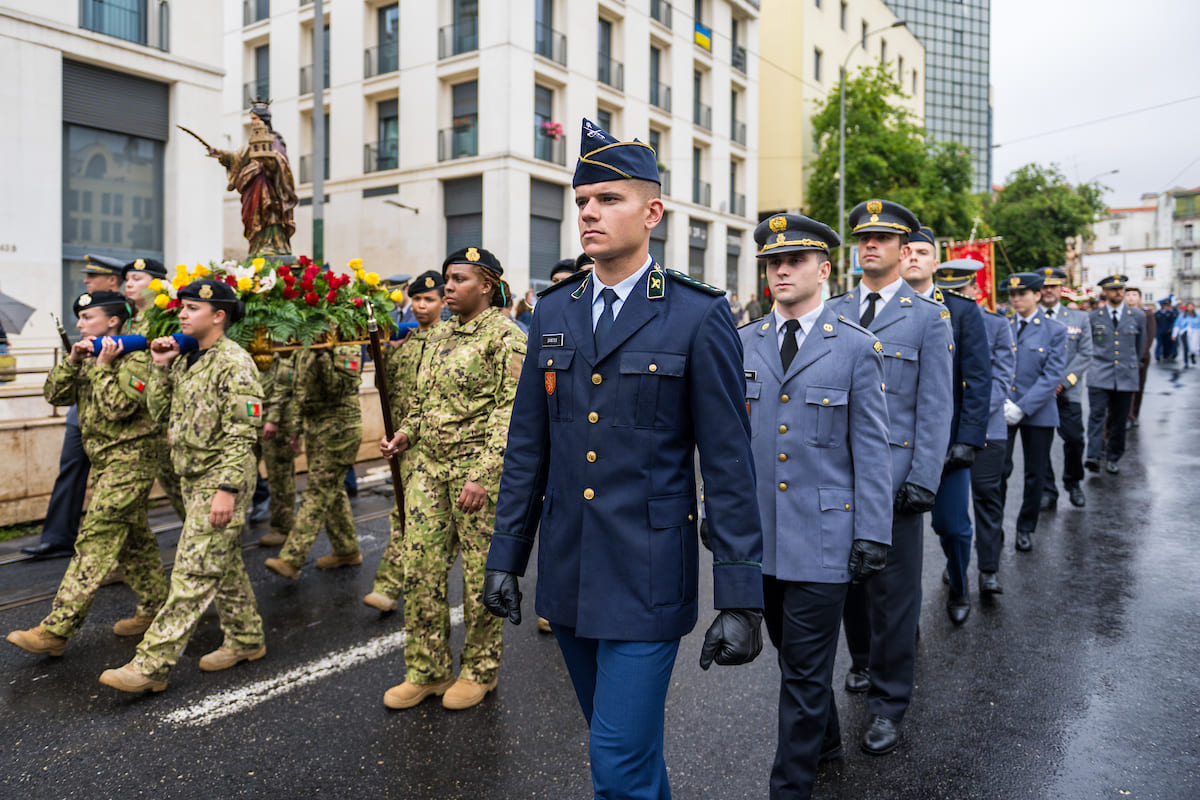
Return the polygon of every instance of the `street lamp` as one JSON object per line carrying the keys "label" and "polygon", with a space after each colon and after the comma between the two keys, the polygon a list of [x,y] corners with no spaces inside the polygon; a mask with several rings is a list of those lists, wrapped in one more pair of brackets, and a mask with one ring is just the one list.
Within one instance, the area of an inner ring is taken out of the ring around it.
{"label": "street lamp", "polygon": [[867,38],[890,29],[907,26],[906,20],[898,20],[890,25],[867,33],[851,47],[842,63],[839,75],[839,164],[838,209],[839,237],[843,248],[839,280],[845,280],[848,267],[846,256],[845,209],[845,79],[848,61],[858,47],[865,44]]}
{"label": "street lamp", "polygon": [[1113,169],[1111,170],[1102,172],[1094,176],[1084,183],[1084,185],[1089,184],[1094,182],[1100,178],[1119,173],[1121,171],[1118,169]]}

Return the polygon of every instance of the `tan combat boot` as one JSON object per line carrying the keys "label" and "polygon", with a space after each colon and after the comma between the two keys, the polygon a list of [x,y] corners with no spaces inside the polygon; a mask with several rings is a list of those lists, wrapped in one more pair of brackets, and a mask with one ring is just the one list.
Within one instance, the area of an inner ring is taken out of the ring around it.
{"label": "tan combat boot", "polygon": [[419,685],[406,680],[401,684],[390,689],[385,693],[384,702],[386,707],[394,709],[406,709],[415,706],[430,695],[443,695],[454,685],[455,679],[451,677],[438,683]]}
{"label": "tan combat boot", "polygon": [[274,547],[283,545],[287,539],[287,534],[279,532],[275,530],[271,530],[259,540],[259,545],[263,547]]}
{"label": "tan combat boot", "polygon": [[391,612],[398,609],[398,601],[378,592],[374,591],[363,597],[363,603],[368,606],[372,607],[384,612]]}
{"label": "tan combat boot", "polygon": [[297,580],[300,571],[289,563],[281,558],[269,558],[264,561],[264,566],[271,571],[283,577],[293,580]]}
{"label": "tan combat boot", "polygon": [[114,634],[121,636],[139,636],[143,634],[147,631],[154,619],[152,616],[135,616],[131,618],[122,619],[115,623],[113,627]]}
{"label": "tan combat boot", "polygon": [[462,710],[475,706],[483,700],[487,693],[495,689],[497,682],[496,678],[484,685],[467,678],[459,677],[455,683],[443,696],[442,704],[446,708],[452,710]]}
{"label": "tan combat boot", "polygon": [[28,630],[20,630],[12,631],[7,637],[7,641],[33,654],[59,657],[63,655],[68,639],[51,633],[40,625]]}
{"label": "tan combat boot", "polygon": [[327,556],[323,556],[317,559],[316,565],[319,569],[326,570],[346,566],[360,565],[363,561],[361,551],[356,551],[352,554],[340,555],[332,554]]}
{"label": "tan combat boot", "polygon": [[100,683],[124,692],[139,693],[149,690],[157,693],[163,691],[167,686],[167,680],[154,680],[138,672],[130,665],[126,665],[120,668],[105,670],[100,677]]}
{"label": "tan combat boot", "polygon": [[233,666],[242,661],[257,661],[266,655],[266,647],[264,645],[256,649],[236,650],[223,646],[203,656],[199,661],[199,667],[202,671],[211,672],[223,670]]}

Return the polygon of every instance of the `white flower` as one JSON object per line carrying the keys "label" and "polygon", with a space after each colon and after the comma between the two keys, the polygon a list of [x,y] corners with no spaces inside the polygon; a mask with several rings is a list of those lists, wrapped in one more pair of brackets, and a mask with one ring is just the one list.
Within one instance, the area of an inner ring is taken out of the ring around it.
{"label": "white flower", "polygon": [[258,275],[258,288],[254,291],[257,293],[267,292],[275,286],[277,281],[275,270],[271,269],[263,272]]}

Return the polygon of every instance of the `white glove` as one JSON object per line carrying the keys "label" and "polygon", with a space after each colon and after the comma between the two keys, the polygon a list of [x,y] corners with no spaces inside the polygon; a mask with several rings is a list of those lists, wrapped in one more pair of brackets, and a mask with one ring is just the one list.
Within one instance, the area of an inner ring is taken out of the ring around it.
{"label": "white glove", "polygon": [[1025,414],[1016,403],[1009,399],[1005,399],[1004,404],[1004,414],[1006,422],[1009,426],[1015,426],[1024,418]]}

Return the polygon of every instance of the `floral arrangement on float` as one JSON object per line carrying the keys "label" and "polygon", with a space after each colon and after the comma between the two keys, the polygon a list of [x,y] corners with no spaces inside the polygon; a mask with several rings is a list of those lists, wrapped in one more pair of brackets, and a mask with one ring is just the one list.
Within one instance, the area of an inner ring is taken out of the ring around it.
{"label": "floral arrangement on float", "polygon": [[245,306],[245,316],[228,330],[228,335],[251,353],[261,369],[269,365],[273,352],[367,342],[367,304],[373,307],[375,316],[386,326],[392,322],[390,313],[397,302],[403,302],[403,291],[388,293],[377,273],[364,271],[362,259],[353,259],[347,264],[352,274],[339,273],[313,262],[307,256],[299,256],[293,264],[271,263],[262,258],[196,265],[193,270],[179,264],[172,280],[155,279],[147,290],[154,293],[154,305],[148,310],[151,338],[179,332],[179,290],[195,280],[209,278],[225,282],[238,293]]}

